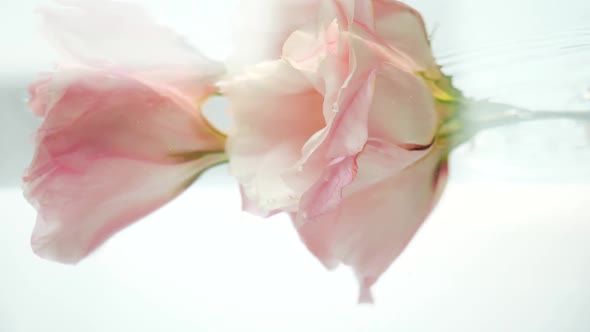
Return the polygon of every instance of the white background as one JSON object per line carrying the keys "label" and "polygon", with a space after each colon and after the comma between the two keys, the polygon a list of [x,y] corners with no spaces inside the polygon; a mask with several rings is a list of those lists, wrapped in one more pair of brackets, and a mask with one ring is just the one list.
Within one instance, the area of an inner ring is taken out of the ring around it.
{"label": "white background", "polygon": [[[0,107],[0,332],[59,331],[352,331],[580,331],[590,331],[590,227],[588,153],[584,127],[563,121],[529,124],[486,133],[452,157],[452,179],[437,209],[399,260],[392,266],[375,287],[375,306],[356,306],[356,282],[346,268],[327,273],[304,248],[284,215],[264,220],[239,212],[239,193],[224,167],[217,168],[175,201],[113,238],[98,252],[74,268],[44,261],[31,254],[28,242],[36,214],[22,198],[17,179],[31,154],[30,136],[37,122],[24,111],[25,87],[36,71],[49,68],[55,57],[37,30],[32,9],[45,1],[0,1],[0,73],[3,79]],[[433,36],[434,51],[447,72],[455,74],[458,86],[470,96],[508,102],[531,108],[574,110],[590,109],[584,95],[590,83],[590,5],[585,1],[470,1],[419,2]],[[222,60],[231,50],[230,19],[236,4],[232,1],[151,1],[142,1],[158,19],[180,31],[208,55]]]}

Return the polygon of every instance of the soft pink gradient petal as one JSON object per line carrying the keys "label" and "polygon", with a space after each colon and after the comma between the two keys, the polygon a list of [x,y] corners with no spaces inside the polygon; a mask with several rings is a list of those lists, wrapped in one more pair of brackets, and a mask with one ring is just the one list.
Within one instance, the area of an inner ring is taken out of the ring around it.
{"label": "soft pink gradient petal", "polygon": [[170,201],[186,188],[198,174],[207,168],[224,160],[223,154],[213,154],[199,159],[171,165],[124,158],[100,158],[82,165],[75,165],[75,169],[71,170],[69,164],[56,162],[42,175],[34,179],[28,179],[28,196],[39,211],[39,215],[32,237],[32,249],[41,257],[66,263],[75,263],[89,254],[115,233]]}
{"label": "soft pink gradient petal", "polygon": [[342,202],[342,192],[343,188],[349,185],[355,178],[358,170],[358,166],[356,162],[356,156],[352,156],[336,160],[324,170],[322,179],[314,184],[303,196],[300,202],[298,218],[296,220],[296,225],[301,225],[306,222],[314,219],[330,210],[338,207]]}
{"label": "soft pink gradient petal", "polygon": [[36,253],[43,257],[67,263],[75,263],[87,255],[115,232],[159,207],[174,197],[189,185],[201,171],[224,160],[223,149],[223,138],[212,135],[205,140],[198,120],[201,115],[193,109],[186,109],[154,90],[122,75],[101,72],[82,75],[62,92],[62,96],[46,113],[46,118],[37,133],[37,149],[32,162],[24,177],[26,194],[39,213],[38,221],[33,234],[32,244]]}
{"label": "soft pink gradient petal", "polygon": [[346,0],[335,0],[336,12],[339,20],[345,24],[343,29],[352,33],[353,38],[360,39],[365,43],[365,47],[373,48],[378,51],[391,63],[409,72],[424,71],[433,74],[433,78],[438,78],[440,74],[431,51],[429,40],[425,28],[424,22],[419,12],[400,1],[388,0],[370,0],[366,1]]}
{"label": "soft pink gradient petal", "polygon": [[269,60],[275,60],[280,58],[283,45],[291,33],[301,27],[314,21],[322,0],[242,0],[236,14],[234,22],[234,56],[230,56],[229,63],[232,68],[238,68],[245,65],[250,65]]}
{"label": "soft pink gradient petal", "polygon": [[211,83],[224,73],[223,64],[210,60],[197,51],[180,36],[170,29],[158,24],[137,4],[108,0],[56,0],[61,6],[42,7],[38,11],[44,22],[44,30],[54,48],[58,50],[62,58],[61,68],[75,66],[103,70],[114,70],[125,73],[146,84],[155,85],[155,88],[180,102],[191,104],[195,100],[181,100],[179,96],[194,98],[203,95],[208,95],[215,91]]}
{"label": "soft pink gradient petal", "polygon": [[367,1],[345,0],[332,0],[333,5],[336,16],[343,26],[343,30],[349,30],[351,26],[355,23],[364,25],[371,28],[373,25],[374,16],[373,9],[374,1],[371,0]]}
{"label": "soft pink gradient petal", "polygon": [[420,69],[438,72],[438,66],[436,63],[430,46],[429,37],[426,31],[425,23],[420,13],[413,8],[399,1],[381,0],[372,0],[375,19],[374,24],[374,32],[386,45],[397,50],[413,60]]}
{"label": "soft pink gradient petal", "polygon": [[284,61],[279,61],[262,64],[251,68],[243,74],[221,85],[222,92],[229,98],[233,124],[229,132],[226,149],[230,159],[230,170],[240,183],[247,200],[258,205],[259,209],[269,211],[280,208],[287,209],[297,202],[300,194],[288,187],[282,179],[282,172],[293,165],[301,156],[302,146],[308,138],[325,125],[321,114],[322,102],[321,96],[311,89],[303,76]]}
{"label": "soft pink gradient petal", "polygon": [[[400,255],[434,206],[445,182],[446,175],[445,166],[441,162],[442,151],[433,147],[425,156],[423,152],[406,152],[405,157],[384,152],[380,149],[369,146],[356,159],[358,172],[352,183],[342,190],[342,202],[329,210],[304,222],[300,221],[306,210],[299,211],[295,223],[303,240],[311,251],[328,267],[335,267],[339,262],[353,267],[359,280],[361,288],[359,302],[372,302],[370,288],[395,259]],[[316,203],[306,197],[301,200],[310,202],[308,209],[312,211],[323,203]],[[399,169],[400,157],[406,168]],[[317,193],[310,191],[310,198],[317,197]],[[424,156],[416,162],[412,163],[413,158]],[[325,189],[319,186],[319,192]]]}
{"label": "soft pink gradient petal", "polygon": [[435,106],[431,91],[422,79],[413,74],[406,72],[388,64],[384,64],[379,69],[376,79],[374,96],[372,100],[368,125],[371,137],[394,143],[403,146],[427,146],[431,144],[438,126],[439,118]]}
{"label": "soft pink gradient petal", "polygon": [[[363,149],[368,137],[368,128],[369,106],[373,97],[375,76],[373,72],[363,80],[355,80],[353,89],[356,93],[343,103],[343,107],[335,111],[333,117],[326,127],[308,140],[302,150],[303,154],[296,164],[285,172],[283,177],[290,186],[304,192],[319,180],[325,168],[336,160],[353,157]],[[362,83],[360,87],[355,86]]]}
{"label": "soft pink gradient petal", "polygon": [[30,98],[29,101],[29,107],[36,115],[40,116],[44,116],[50,102],[51,97],[49,91],[51,83],[51,76],[41,77],[36,81],[29,85],[28,90]]}
{"label": "soft pink gradient petal", "polygon": [[59,0],[58,6],[41,8],[39,12],[43,18],[45,31],[63,59],[54,72],[47,74],[30,86],[30,106],[36,114],[45,118],[37,134],[37,149],[33,160],[24,178],[26,195],[39,213],[32,240],[34,250],[42,257],[68,263],[75,263],[86,256],[117,231],[156,209],[180,193],[204,170],[225,160],[223,152],[225,137],[210,126],[200,111],[200,105],[206,97],[217,91],[214,83],[224,70],[219,63],[208,60],[189,46],[174,32],[153,22],[137,5],[107,0],[87,1]]}
{"label": "soft pink gradient petal", "polygon": [[164,73],[169,70],[178,69],[186,70],[190,73],[192,69],[196,69],[202,78],[212,68],[216,69],[211,61],[200,54],[180,36],[172,30],[158,24],[138,4],[108,0],[55,0],[60,6],[44,6],[37,10],[44,22],[43,28],[46,34],[65,62],[76,63],[95,68],[99,67],[124,68],[128,71],[136,71],[152,70]]}

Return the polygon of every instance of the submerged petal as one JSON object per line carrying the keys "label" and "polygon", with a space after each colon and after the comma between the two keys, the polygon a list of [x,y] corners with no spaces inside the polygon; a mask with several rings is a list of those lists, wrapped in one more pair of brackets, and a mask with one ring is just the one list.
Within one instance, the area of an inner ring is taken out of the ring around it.
{"label": "submerged petal", "polygon": [[75,0],[56,0],[62,6],[51,6],[43,7],[38,10],[44,22],[44,29],[48,38],[59,52],[61,57],[60,68],[79,67],[95,70],[118,71],[146,84],[153,85],[162,93],[188,104],[194,103],[195,98],[215,92],[210,83],[224,73],[224,65],[207,58],[190,45],[179,35],[170,29],[158,24],[137,4],[108,0],[79,1]]}
{"label": "submerged petal", "polygon": [[403,53],[408,57],[411,58],[420,69],[425,70],[433,69],[438,72],[438,67],[435,62],[430,46],[429,38],[426,29],[425,23],[420,13],[413,8],[399,1],[377,0],[372,0],[375,19],[374,28],[375,35],[389,47]]}
{"label": "submerged petal", "polygon": [[226,148],[230,157],[230,171],[242,185],[244,199],[269,212],[278,208],[285,209],[291,207],[301,194],[287,186],[281,175],[301,157],[301,150],[307,138],[323,127],[325,123],[321,113],[322,105],[321,95],[314,91],[302,75],[282,60],[259,65],[251,68],[243,74],[222,85],[222,92],[228,97],[233,121]]}
{"label": "submerged petal", "polygon": [[37,209],[39,214],[32,241],[33,248],[42,257],[69,263],[76,263],[117,231],[159,207],[174,197],[190,184],[204,169],[226,160],[223,152],[224,138],[203,127],[197,104],[188,109],[154,88],[117,73],[82,71],[71,75],[78,77],[62,90],[61,95],[45,112],[46,117],[38,131],[36,153],[24,177],[26,196]]}
{"label": "submerged petal", "polygon": [[[316,213],[310,214],[308,219],[303,219],[307,209],[317,209],[317,203],[304,197],[302,201],[307,203],[297,217],[296,225],[303,240],[311,251],[329,268],[340,262],[353,267],[359,279],[361,290],[359,302],[371,302],[370,287],[389,266],[402,252],[435,205],[446,179],[444,156],[445,150],[434,147],[426,151],[408,151],[396,153],[392,151],[385,153],[383,149],[369,146],[357,157],[357,175],[350,185],[342,187],[333,195],[341,195],[341,204],[331,205],[320,214]],[[313,198],[316,191],[312,190],[309,194]]]}
{"label": "submerged petal", "polygon": [[229,61],[231,66],[237,66],[250,65],[269,60],[275,60],[280,58],[283,45],[292,32],[313,21],[322,0],[242,0],[235,21],[234,33],[235,55],[231,57]]}
{"label": "submerged petal", "polygon": [[439,118],[431,92],[422,79],[390,65],[383,65],[377,75],[375,86],[375,92],[370,107],[371,108],[368,125],[372,137],[395,143],[401,146],[428,146],[433,141],[439,122]]}
{"label": "submerged petal", "polygon": [[56,162],[42,176],[27,179],[27,196],[38,209],[39,215],[32,236],[31,244],[35,253],[44,258],[67,263],[75,263],[89,254],[114,234],[128,225],[152,212],[168,202],[181,192],[203,171],[207,168],[224,161],[225,155],[218,153],[187,162],[169,165],[121,157],[117,158],[99,158],[83,165],[76,165],[76,170],[69,169],[69,165]]}
{"label": "submerged petal", "polygon": [[56,0],[62,6],[45,6],[38,9],[44,23],[43,28],[52,44],[60,53],[64,61],[92,67],[119,67],[128,70],[139,69],[143,70],[150,69],[160,70],[178,68],[189,69],[197,69],[202,77],[212,69],[219,69],[219,67],[203,66],[211,64],[209,60],[197,52],[179,35],[172,30],[158,24],[137,4],[108,0]]}

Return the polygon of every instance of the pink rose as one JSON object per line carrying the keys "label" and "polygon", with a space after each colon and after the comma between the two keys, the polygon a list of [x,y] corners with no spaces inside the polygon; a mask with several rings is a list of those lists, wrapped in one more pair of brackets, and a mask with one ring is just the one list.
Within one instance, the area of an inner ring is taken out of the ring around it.
{"label": "pink rose", "polygon": [[[246,68],[241,74],[222,84],[222,92],[229,98],[233,121],[226,148],[230,161],[230,169],[241,185],[245,209],[263,215],[287,211],[293,216],[295,225],[307,247],[330,269],[341,262],[353,268],[361,285],[360,301],[372,301],[370,287],[400,254],[433,208],[446,180],[446,160],[449,147],[444,137],[437,136],[437,128],[453,111],[453,98],[447,81],[434,61],[422,18],[415,10],[399,2],[380,0],[337,0],[321,2],[320,12],[311,8],[307,13],[308,20],[297,27],[283,43],[282,58]],[[294,25],[285,17],[284,25]]]}
{"label": "pink rose", "polygon": [[36,135],[36,153],[24,177],[26,196],[38,211],[38,219],[32,237],[33,250],[40,256],[68,263],[75,263],[90,253],[114,233],[166,203],[185,189],[207,168],[226,160],[224,153],[225,136],[212,128],[200,112],[200,104],[207,96],[216,92],[215,81],[222,72],[220,65],[206,59],[186,45],[171,31],[157,25],[133,5],[109,1],[62,1],[63,7],[42,9],[41,13],[49,36],[60,51],[64,60],[55,71],[30,86],[31,108],[44,120]]}

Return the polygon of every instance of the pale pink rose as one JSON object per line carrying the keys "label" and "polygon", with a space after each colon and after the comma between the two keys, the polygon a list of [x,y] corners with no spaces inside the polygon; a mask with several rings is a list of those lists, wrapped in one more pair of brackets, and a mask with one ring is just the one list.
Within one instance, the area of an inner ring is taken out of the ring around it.
{"label": "pale pink rose", "polygon": [[408,6],[396,1],[341,0],[321,2],[321,10],[307,13],[312,19],[295,29],[283,45],[282,58],[247,68],[243,73],[222,84],[222,90],[229,99],[234,122],[228,137],[227,149],[231,171],[241,184],[245,210],[264,215],[286,211],[294,217],[294,223],[307,247],[330,269],[340,263],[353,267],[361,285],[360,301],[372,301],[370,287],[400,254],[433,208],[445,183],[447,148],[445,140],[436,136],[437,128],[451,110],[441,100],[445,99],[446,80],[435,63],[421,16]]}
{"label": "pale pink rose", "polygon": [[44,120],[36,135],[36,153],[24,177],[26,196],[39,212],[32,238],[33,249],[39,256],[67,263],[74,263],[85,257],[116,232],[158,208],[178,195],[206,169],[225,160],[224,150],[225,136],[214,129],[201,114],[200,105],[207,96],[217,92],[214,82],[222,72],[220,65],[208,60],[182,42],[173,32],[154,23],[134,5],[110,1],[61,1],[62,7],[40,9],[45,24],[45,29],[64,59],[57,69],[31,85],[31,109]]}

